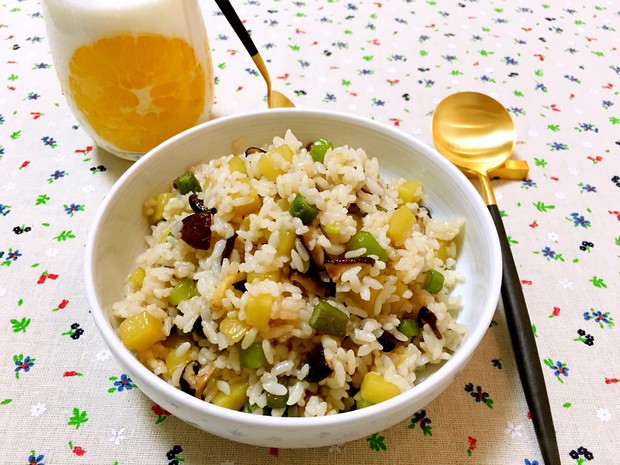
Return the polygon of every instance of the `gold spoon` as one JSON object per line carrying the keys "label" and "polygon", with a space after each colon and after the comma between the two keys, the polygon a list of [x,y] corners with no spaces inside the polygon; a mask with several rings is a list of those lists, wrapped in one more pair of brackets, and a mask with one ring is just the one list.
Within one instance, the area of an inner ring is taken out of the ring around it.
{"label": "gold spoon", "polygon": [[481,183],[483,196],[496,227],[500,241],[503,264],[503,271],[501,293],[517,365],[545,465],[561,464],[552,415],[533,331],[520,281],[488,175],[490,171],[499,167],[511,156],[516,140],[516,132],[512,119],[507,111],[500,103],[488,96],[474,92],[461,92],[449,96],[439,103],[432,116],[432,136],[437,150],[463,171],[478,178]]}
{"label": "gold spoon", "polygon": [[228,21],[255,63],[267,86],[267,102],[269,108],[282,108],[295,106],[285,95],[272,89],[271,80],[265,64],[263,60],[245,27],[231,4],[228,0],[215,0],[218,6]]}

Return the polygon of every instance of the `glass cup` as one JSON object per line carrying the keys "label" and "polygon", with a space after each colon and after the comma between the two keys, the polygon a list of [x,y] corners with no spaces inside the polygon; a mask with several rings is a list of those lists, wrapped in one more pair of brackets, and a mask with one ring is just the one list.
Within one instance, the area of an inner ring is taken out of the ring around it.
{"label": "glass cup", "polygon": [[66,99],[75,116],[97,145],[120,157],[135,160],[158,144],[180,132],[208,119],[211,111],[214,88],[212,62],[206,31],[198,0],[43,0],[42,4],[52,58]]}

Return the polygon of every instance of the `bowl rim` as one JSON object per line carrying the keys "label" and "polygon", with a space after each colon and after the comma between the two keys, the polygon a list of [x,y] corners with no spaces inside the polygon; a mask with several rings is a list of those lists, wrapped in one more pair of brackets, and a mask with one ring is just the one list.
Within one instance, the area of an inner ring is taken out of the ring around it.
{"label": "bowl rim", "polygon": [[[492,219],[480,195],[471,183],[456,167],[427,144],[401,129],[397,129],[372,119],[338,111],[294,108],[260,110],[218,117],[188,129],[170,138],[151,150],[128,168],[107,192],[94,217],[86,240],[84,268],[85,285],[88,303],[98,331],[119,364],[126,364],[129,372],[150,385],[177,404],[222,420],[238,422],[257,427],[308,428],[349,424],[364,420],[382,410],[397,412],[402,410],[402,405],[408,398],[429,396],[440,386],[442,392],[465,366],[479,345],[489,326],[499,301],[502,262],[499,242]],[[244,120],[282,116],[294,113],[300,117],[344,120],[351,124],[361,126],[370,131],[378,131],[400,140],[440,165],[442,169],[451,172],[479,210],[484,210],[480,218],[484,223],[482,229],[490,234],[486,238],[489,249],[491,276],[487,289],[489,302],[479,324],[466,333],[467,346],[464,339],[456,352],[437,369],[431,376],[391,399],[362,409],[319,417],[278,417],[255,415],[216,406],[187,394],[163,380],[145,366],[125,347],[105,316],[105,311],[99,304],[93,278],[95,247],[101,230],[100,226],[107,213],[108,207],[123,188],[126,181],[182,140],[204,130],[216,130],[218,126],[230,124],[231,120],[241,124]]]}

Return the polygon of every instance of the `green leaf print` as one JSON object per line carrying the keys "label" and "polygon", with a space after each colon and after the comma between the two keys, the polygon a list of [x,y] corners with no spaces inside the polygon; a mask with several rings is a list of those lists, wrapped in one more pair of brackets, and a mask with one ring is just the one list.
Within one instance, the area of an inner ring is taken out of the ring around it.
{"label": "green leaf print", "polygon": [[553,205],[547,205],[543,202],[535,202],[537,203],[533,203],[533,204],[536,208],[539,211],[545,213],[547,212],[547,210],[553,209],[556,207]]}
{"label": "green leaf print", "polygon": [[547,126],[547,130],[548,129],[551,131],[556,132],[560,131],[560,125],[556,124],[551,124]]}
{"label": "green leaf print", "polygon": [[69,426],[74,426],[76,430],[79,429],[80,426],[88,421],[87,412],[85,411],[81,411],[77,408],[73,408],[73,414],[68,423]]}
{"label": "green leaf print", "polygon": [[0,401],[0,405],[7,405],[12,402],[12,399],[6,398],[8,399],[2,399],[4,400]]}
{"label": "green leaf print", "polygon": [[53,238],[53,239],[59,241],[57,242],[66,241],[67,239],[71,239],[75,238],[75,236],[72,232],[72,230],[63,230],[59,235]]}
{"label": "green leaf print", "polygon": [[547,166],[548,162],[544,159],[534,158],[535,164],[536,166],[540,166],[540,167],[544,168]]}
{"label": "green leaf print", "polygon": [[29,325],[32,319],[28,318],[22,318],[21,320],[13,319],[9,320],[13,328],[12,329],[14,333],[21,332],[26,332],[26,329]]}
{"label": "green leaf print", "polygon": [[588,281],[592,282],[593,285],[598,288],[607,288],[607,286],[604,281],[603,278],[600,278],[596,276],[594,276]]}
{"label": "green leaf print", "polygon": [[387,450],[387,447],[384,442],[384,436],[381,436],[377,433],[376,433],[366,438],[369,443],[369,447],[374,451]]}
{"label": "green leaf print", "polygon": [[50,197],[49,196],[45,194],[42,194],[38,196],[35,202],[35,205],[45,205],[50,199]]}

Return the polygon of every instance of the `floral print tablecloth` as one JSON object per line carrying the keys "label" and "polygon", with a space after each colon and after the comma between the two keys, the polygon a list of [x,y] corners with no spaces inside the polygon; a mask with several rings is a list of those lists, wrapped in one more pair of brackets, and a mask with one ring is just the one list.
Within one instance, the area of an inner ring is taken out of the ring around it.
{"label": "floral print tablecloth", "polygon": [[[234,4],[250,30],[272,73],[274,87],[290,96],[299,107],[344,111],[371,118],[414,135],[431,145],[429,123],[434,106],[446,95],[469,89],[492,95],[508,108],[517,126],[518,141],[513,157],[528,161],[531,173],[525,181],[493,181],[527,300],[556,425],[562,464],[620,464],[620,354],[617,323],[620,307],[620,5],[613,0],[520,1],[486,0],[235,0]],[[0,429],[0,464],[87,464],[110,465],[153,464],[337,464],[362,463],[543,465],[519,380],[501,306],[470,365],[440,397],[396,426],[351,443],[303,451],[252,447],[230,442],[189,427],[146,398],[112,358],[93,325],[84,293],[82,259],[90,223],[104,195],[130,164],[96,148],[72,117],[62,96],[48,50],[40,4],[34,0],[6,0],[0,4]],[[216,84],[215,117],[265,108],[263,81],[213,2],[202,1],[213,53]]]}

